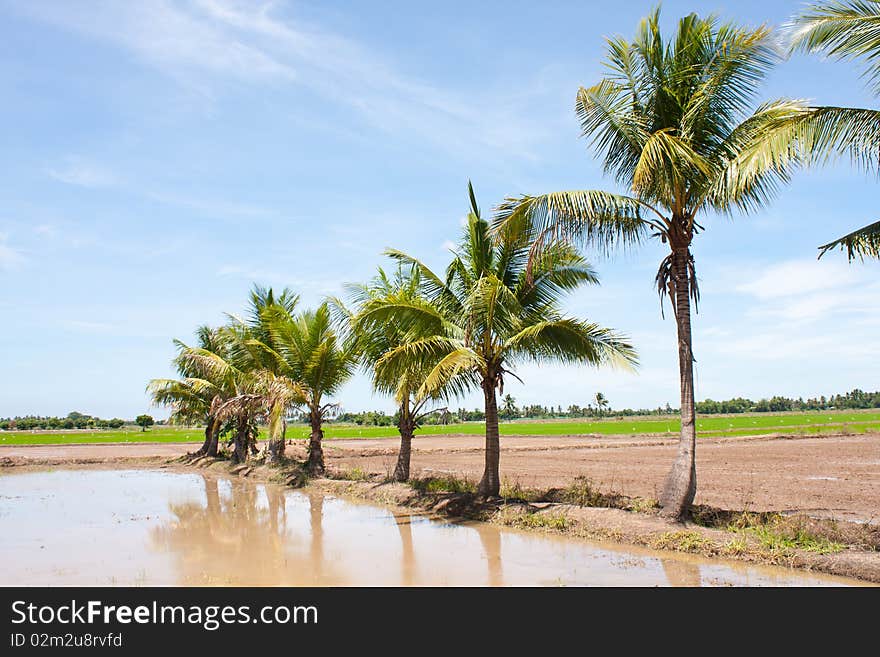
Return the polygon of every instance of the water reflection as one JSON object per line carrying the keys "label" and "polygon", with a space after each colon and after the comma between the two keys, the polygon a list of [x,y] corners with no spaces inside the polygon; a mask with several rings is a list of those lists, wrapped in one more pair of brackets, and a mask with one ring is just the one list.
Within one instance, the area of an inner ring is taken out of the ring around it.
{"label": "water reflection", "polygon": [[322,514],[320,498],[310,498],[310,541],[308,550],[301,549],[305,542],[288,528],[288,508],[286,490],[275,486],[257,486],[242,480],[222,481],[209,476],[200,476],[204,492],[204,504],[197,499],[168,505],[172,517],[170,521],[154,528],[151,536],[154,549],[172,555],[181,584],[239,584],[291,586],[315,583],[333,583],[333,569],[326,566],[322,548]]}
{"label": "water reflection", "polygon": [[502,555],[501,534],[495,526],[483,524],[475,525],[486,560],[487,570],[487,584],[490,586],[504,586],[502,559]]}
{"label": "water reflection", "polygon": [[704,559],[613,544],[599,544],[556,536],[531,534],[481,523],[453,524],[404,511],[392,512],[384,508],[235,479],[219,478],[206,474],[135,471],[71,470],[0,475],[0,515],[3,519],[4,540],[0,542],[0,585],[134,585],[352,585],[629,585],[652,586],[843,584],[846,580],[782,569]]}
{"label": "water reflection", "polygon": [[669,585],[677,587],[697,587],[701,586],[702,578],[700,566],[696,563],[681,559],[660,558],[663,570]]}
{"label": "water reflection", "polygon": [[412,529],[413,515],[406,513],[393,513],[393,517],[398,530],[401,546],[401,557],[400,561],[401,567],[400,573],[401,585],[406,586],[411,586],[415,585],[417,580],[415,555],[413,543]]}

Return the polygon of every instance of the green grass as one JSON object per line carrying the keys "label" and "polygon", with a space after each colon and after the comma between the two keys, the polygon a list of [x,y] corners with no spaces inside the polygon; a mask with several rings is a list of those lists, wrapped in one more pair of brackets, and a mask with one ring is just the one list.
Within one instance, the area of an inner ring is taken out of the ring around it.
{"label": "green grass", "polygon": [[204,430],[199,428],[165,427],[154,427],[144,432],[137,427],[116,430],[96,431],[32,432],[0,432],[0,445],[32,444],[36,445],[51,444],[104,443],[130,443],[153,442],[169,443],[184,442],[202,442],[204,438]]}
{"label": "green grass", "polygon": [[[758,435],[781,432],[799,434],[817,434],[843,431],[858,433],[869,431],[880,431],[880,411],[825,411],[802,413],[758,414],[700,417],[697,422],[698,434],[703,437],[719,436]],[[578,435],[582,434],[621,435],[649,434],[660,436],[674,436],[680,430],[677,418],[634,418],[573,421],[569,420],[535,421],[521,420],[501,423],[500,435]],[[89,432],[0,432],[0,444],[44,444],[124,442],[201,442],[204,434],[197,428],[155,427],[143,433],[137,428]],[[380,427],[330,423],[325,426],[326,439],[345,439],[397,437],[397,427]],[[481,435],[485,429],[482,421],[446,425],[426,425],[418,431],[418,435],[439,435],[450,434]],[[288,439],[307,439],[310,429],[304,425],[290,425],[287,432]]]}

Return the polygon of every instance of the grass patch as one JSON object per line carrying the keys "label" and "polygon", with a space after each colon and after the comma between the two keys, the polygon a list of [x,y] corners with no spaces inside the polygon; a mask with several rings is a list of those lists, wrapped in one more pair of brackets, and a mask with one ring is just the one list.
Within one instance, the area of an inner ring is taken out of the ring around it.
{"label": "grass patch", "polygon": [[504,508],[496,516],[495,520],[503,525],[527,529],[536,529],[558,531],[565,531],[573,527],[574,521],[558,513],[541,513],[533,511],[522,511]]}
{"label": "grass patch", "polygon": [[793,550],[801,550],[817,554],[830,554],[842,551],[846,546],[840,543],[833,542],[824,536],[814,534],[804,527],[793,526],[789,523],[772,523],[759,525],[736,530],[756,537],[761,545],[773,552],[787,553]]}
{"label": "grass patch", "polygon": [[442,492],[451,493],[476,493],[476,484],[468,479],[455,477],[456,476],[451,476],[419,478],[414,478],[409,481],[410,486],[416,490],[423,493],[438,493]]}
{"label": "grass patch", "polygon": [[752,537],[764,548],[772,553],[786,554],[798,550],[819,554],[830,554],[839,552],[849,546],[872,550],[880,549],[880,530],[867,526],[861,526],[850,523],[838,523],[832,520],[816,519],[801,515],[787,516],[774,512],[733,512],[698,506],[693,513],[693,520],[703,526],[722,529],[739,534],[742,541]]}
{"label": "grass patch", "polygon": [[624,509],[637,513],[648,513],[656,510],[660,508],[660,504],[657,500],[649,498],[634,497],[629,499]]}
{"label": "grass patch", "polygon": [[351,481],[370,481],[374,478],[372,474],[357,466],[349,469],[334,469],[330,474],[330,478]]}
{"label": "grass patch", "polygon": [[503,479],[500,489],[500,496],[507,500],[515,500],[529,502],[543,501],[545,497],[545,492],[537,489],[523,487],[518,480],[513,480]]}
{"label": "grass patch", "polygon": [[712,541],[702,536],[699,532],[691,530],[675,531],[665,532],[652,541],[651,546],[657,549],[665,549],[686,552],[703,552],[711,550],[715,547]]}

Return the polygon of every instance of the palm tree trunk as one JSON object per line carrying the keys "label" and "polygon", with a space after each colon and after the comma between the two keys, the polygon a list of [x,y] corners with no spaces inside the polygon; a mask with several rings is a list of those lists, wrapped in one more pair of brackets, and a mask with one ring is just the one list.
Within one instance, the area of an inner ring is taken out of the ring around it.
{"label": "palm tree trunk", "polygon": [[284,410],[279,405],[274,405],[270,412],[269,424],[268,451],[268,461],[271,463],[277,463],[284,457],[285,451],[285,442],[281,436],[280,427],[281,414]]}
{"label": "palm tree trunk", "polygon": [[497,403],[494,377],[487,377],[483,382],[483,387],[485,402],[485,428],[486,432],[485,449],[485,463],[484,472],[476,493],[483,497],[497,497],[500,493],[500,451]]}
{"label": "palm tree trunk", "polygon": [[197,451],[192,454],[194,456],[202,456],[207,455],[211,443],[213,431],[214,418],[210,415],[207,419],[205,431],[205,439],[202,446]]}
{"label": "palm tree trunk", "polygon": [[202,446],[193,456],[203,456],[216,457],[218,453],[219,434],[221,427],[221,422],[217,421],[213,417],[209,417],[205,431],[205,440]]}
{"label": "palm tree trunk", "polygon": [[407,399],[400,405],[400,418],[398,426],[401,439],[397,462],[392,479],[397,482],[404,482],[408,481],[410,474],[411,450],[411,444],[414,433],[414,424],[409,411],[409,400]]}
{"label": "palm tree trunk", "polygon": [[249,433],[248,420],[246,416],[238,417],[236,431],[234,439],[234,446],[233,461],[237,463],[241,463],[245,462],[247,458],[248,448],[250,437]]}
{"label": "palm tree trunk", "polygon": [[311,429],[306,467],[307,471],[310,476],[322,476],[325,472],[325,466],[322,445],[322,441],[324,434],[322,427],[322,421],[320,409],[316,408],[310,409],[310,423]]}
{"label": "palm tree trunk", "polygon": [[694,499],[696,491],[695,445],[696,445],[691,322],[690,310],[689,248],[675,250],[673,254],[672,273],[675,283],[675,304],[678,341],[680,379],[681,421],[680,440],[676,459],[666,481],[660,502],[662,509],[661,514],[667,518],[682,519],[687,513]]}
{"label": "palm tree trunk", "polygon": [[215,457],[218,455],[220,431],[222,427],[222,423],[216,420],[213,424],[210,441],[206,455],[211,457]]}

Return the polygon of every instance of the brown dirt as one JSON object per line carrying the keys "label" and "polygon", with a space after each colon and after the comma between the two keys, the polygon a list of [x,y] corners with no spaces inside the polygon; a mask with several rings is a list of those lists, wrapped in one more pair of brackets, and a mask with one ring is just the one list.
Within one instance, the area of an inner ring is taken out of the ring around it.
{"label": "brown dirt", "polygon": [[[726,509],[793,512],[852,521],[880,523],[880,432],[855,435],[831,435],[820,437],[761,436],[701,439],[697,453],[698,488],[697,503]],[[675,442],[655,437],[607,436],[502,436],[501,476],[526,488],[546,488],[564,486],[578,476],[588,477],[600,491],[656,499],[674,455]],[[0,464],[30,463],[35,464],[92,463],[150,456],[175,457],[197,448],[196,444],[104,444],[82,445],[0,446]],[[413,440],[413,475],[418,476],[453,474],[476,480],[481,476],[483,439],[477,436],[425,436]],[[394,468],[398,441],[394,439],[331,440],[324,443],[329,464],[344,468],[358,467],[367,472],[389,474]],[[288,449],[296,456],[304,449],[301,441]]]}

